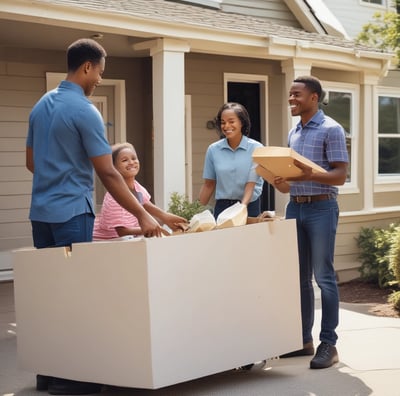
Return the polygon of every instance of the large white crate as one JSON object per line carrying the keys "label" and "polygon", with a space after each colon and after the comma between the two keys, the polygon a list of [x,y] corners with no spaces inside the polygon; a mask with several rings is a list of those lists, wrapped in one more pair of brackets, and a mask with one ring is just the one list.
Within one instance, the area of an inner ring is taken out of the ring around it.
{"label": "large white crate", "polygon": [[302,347],[296,226],[294,220],[283,220],[199,233],[178,235],[170,237],[123,241],[74,244],[70,256],[64,248],[16,250],[13,254],[17,332],[18,360],[21,367],[34,373],[121,386],[154,389],[220,372],[297,349]]}

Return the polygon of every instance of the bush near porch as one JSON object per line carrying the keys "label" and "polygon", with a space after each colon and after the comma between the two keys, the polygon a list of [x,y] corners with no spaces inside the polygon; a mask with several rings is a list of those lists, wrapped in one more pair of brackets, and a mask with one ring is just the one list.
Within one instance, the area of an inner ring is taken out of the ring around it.
{"label": "bush near porch", "polygon": [[400,312],[400,223],[393,223],[387,228],[362,227],[356,240],[360,251],[359,258],[361,262],[360,273],[363,280],[377,284],[382,288],[389,288],[393,290],[392,294],[389,297],[389,301]]}
{"label": "bush near porch", "polygon": [[176,193],[178,192],[173,192],[170,197],[169,207],[168,208],[168,212],[169,212],[182,217],[189,221],[190,221],[192,217],[197,214],[209,208],[204,206],[197,200],[191,202],[188,197],[182,194]]}

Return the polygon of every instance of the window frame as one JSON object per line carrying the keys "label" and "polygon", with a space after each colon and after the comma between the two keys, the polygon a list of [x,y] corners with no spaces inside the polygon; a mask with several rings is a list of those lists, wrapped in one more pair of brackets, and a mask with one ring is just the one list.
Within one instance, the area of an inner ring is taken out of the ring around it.
{"label": "window frame", "polygon": [[379,4],[373,3],[367,0],[360,0],[360,5],[368,7],[379,8],[387,8],[388,2],[387,0],[381,0],[381,4]]}
{"label": "window frame", "polygon": [[[375,186],[374,188],[374,192],[379,192],[400,191],[400,173],[396,174],[387,175],[383,174],[379,174],[379,141],[380,135],[378,130],[379,126],[379,97],[392,97],[400,99],[400,88],[388,87],[377,87],[376,92],[374,99],[374,147],[374,182]],[[400,140],[400,133],[398,138]]]}
{"label": "window frame", "polygon": [[[360,90],[359,85],[355,84],[329,81],[321,81],[323,88],[327,93],[332,92],[346,93],[350,94],[352,99],[350,105],[350,115],[351,119],[350,122],[351,130],[350,134],[351,144],[351,156],[350,181],[346,181],[344,185],[339,186],[339,194],[348,194],[359,193],[360,191],[358,183],[358,150],[357,150],[359,138],[359,116]],[[324,110],[324,106],[321,106],[322,110]]]}

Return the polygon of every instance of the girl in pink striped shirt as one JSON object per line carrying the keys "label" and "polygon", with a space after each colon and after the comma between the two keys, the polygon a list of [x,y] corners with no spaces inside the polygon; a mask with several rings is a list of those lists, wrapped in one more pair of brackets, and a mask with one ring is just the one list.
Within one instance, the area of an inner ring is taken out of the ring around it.
{"label": "girl in pink striped shirt", "polygon": [[[112,146],[112,157],[115,168],[119,171],[133,194],[148,212],[162,224],[164,223],[173,230],[180,229],[179,224],[188,222],[183,218],[164,211],[156,206],[150,201],[151,197],[147,190],[138,182],[135,179],[140,169],[140,163],[133,145],[129,143],[123,143]],[[110,239],[130,235],[136,236],[143,235],[137,218],[120,206],[107,191],[103,201],[101,212],[95,219],[93,235],[94,240]]]}

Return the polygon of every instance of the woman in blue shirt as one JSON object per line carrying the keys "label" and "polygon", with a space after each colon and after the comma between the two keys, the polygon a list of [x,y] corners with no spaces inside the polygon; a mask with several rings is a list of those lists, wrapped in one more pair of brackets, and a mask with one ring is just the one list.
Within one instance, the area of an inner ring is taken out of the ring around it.
{"label": "woman in blue shirt", "polygon": [[241,202],[247,206],[249,216],[255,217],[259,215],[261,211],[260,196],[262,192],[263,180],[255,171],[255,164],[252,158],[252,154],[255,148],[263,145],[249,137],[251,123],[247,110],[241,104],[229,102],[223,105],[219,111],[216,120],[217,127],[224,138],[210,145],[207,149],[203,173],[204,182],[201,188],[199,199],[203,205],[207,205],[214,192],[216,201],[214,211],[215,219],[225,209],[237,202]]}

